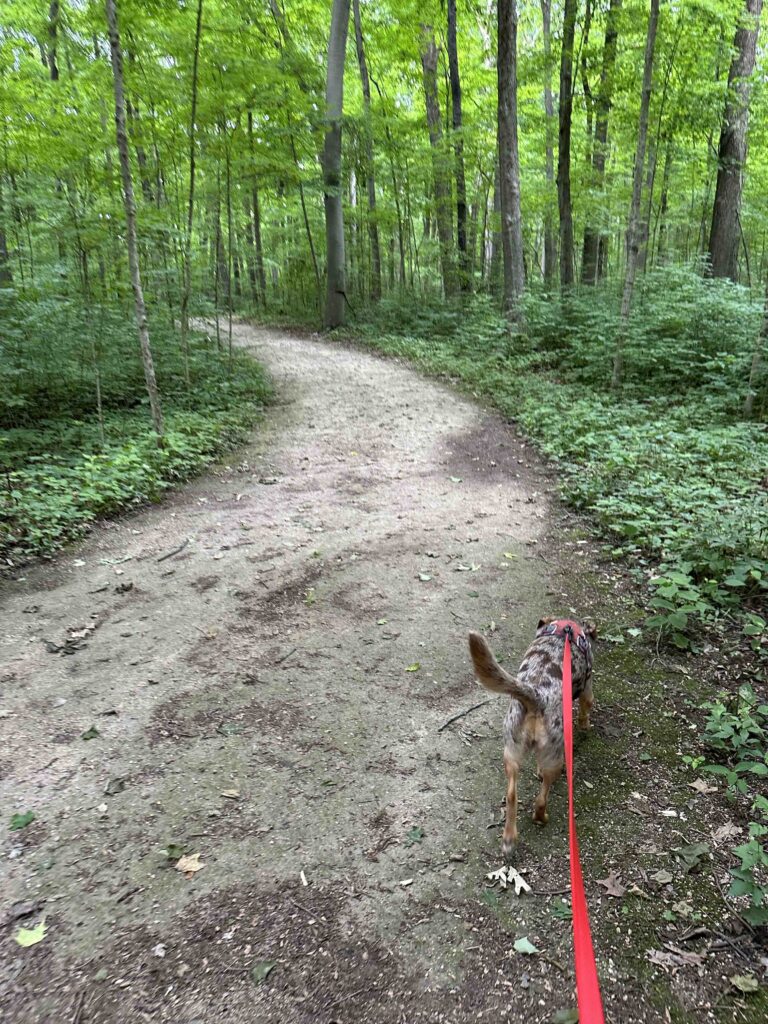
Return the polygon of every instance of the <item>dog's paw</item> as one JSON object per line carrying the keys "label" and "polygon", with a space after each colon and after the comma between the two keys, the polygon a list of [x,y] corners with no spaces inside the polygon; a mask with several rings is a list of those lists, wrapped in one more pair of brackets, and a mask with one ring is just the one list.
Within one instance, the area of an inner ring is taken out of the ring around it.
{"label": "dog's paw", "polygon": [[549,819],[549,816],[546,808],[534,808],[533,817],[533,822],[542,826],[546,825]]}
{"label": "dog's paw", "polygon": [[593,725],[588,717],[585,719],[579,719],[577,725],[579,730],[584,731],[589,731],[593,729]]}
{"label": "dog's paw", "polygon": [[502,857],[505,862],[509,862],[513,857],[517,843],[517,838],[510,840],[504,840],[502,844]]}

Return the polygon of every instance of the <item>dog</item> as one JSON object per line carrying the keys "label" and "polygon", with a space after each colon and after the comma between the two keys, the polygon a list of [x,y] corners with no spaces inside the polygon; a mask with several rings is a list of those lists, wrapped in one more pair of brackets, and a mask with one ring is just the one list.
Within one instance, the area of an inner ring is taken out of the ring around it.
{"label": "dog", "polygon": [[488,690],[509,695],[511,699],[504,722],[504,764],[507,781],[506,798],[506,816],[502,844],[502,856],[508,861],[514,850],[518,836],[517,824],[518,778],[525,753],[532,748],[535,752],[541,786],[534,805],[533,821],[543,826],[548,820],[547,803],[551,787],[560,775],[564,764],[562,693],[562,665],[566,632],[570,631],[573,697],[579,700],[578,726],[582,729],[591,729],[590,714],[593,706],[592,671],[593,660],[592,645],[597,638],[595,623],[588,619],[580,623],[546,617],[539,621],[535,638],[525,654],[516,677],[511,676],[498,663],[485,639],[476,631],[469,634],[470,653],[478,681]]}

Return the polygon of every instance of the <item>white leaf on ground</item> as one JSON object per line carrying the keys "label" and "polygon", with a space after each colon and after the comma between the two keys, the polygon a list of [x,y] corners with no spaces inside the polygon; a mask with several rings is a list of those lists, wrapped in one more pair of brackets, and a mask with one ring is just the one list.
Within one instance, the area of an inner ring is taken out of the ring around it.
{"label": "white leaf on ground", "polygon": [[499,869],[488,874],[487,879],[492,882],[498,882],[501,888],[506,890],[509,884],[514,887],[515,894],[519,896],[523,892],[531,892],[531,887],[517,870],[512,866],[504,866]]}
{"label": "white leaf on ground", "polygon": [[200,862],[201,853],[194,853],[194,854],[182,856],[175,865],[176,869],[186,874],[190,878],[198,871],[202,869],[205,865]]}
{"label": "white leaf on ground", "polygon": [[526,937],[522,937],[516,940],[513,947],[516,952],[526,955],[533,955],[539,952],[538,948]]}
{"label": "white leaf on ground", "polygon": [[46,933],[45,917],[43,917],[37,926],[30,928],[20,928],[15,936],[15,941],[21,946],[25,948],[29,947],[38,943],[43,939]]}

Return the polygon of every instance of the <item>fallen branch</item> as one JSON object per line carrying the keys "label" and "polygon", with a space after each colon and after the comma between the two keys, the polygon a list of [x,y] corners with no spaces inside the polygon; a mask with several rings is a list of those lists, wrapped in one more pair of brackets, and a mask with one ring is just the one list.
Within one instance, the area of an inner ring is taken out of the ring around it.
{"label": "fallen branch", "polygon": [[157,559],[156,562],[160,563],[168,559],[181,552],[189,543],[189,537],[183,541],[183,543],[176,548],[166,553]]}
{"label": "fallen branch", "polygon": [[290,650],[286,654],[275,660],[274,664],[278,665],[288,660],[298,649],[299,648],[295,647]]}
{"label": "fallen branch", "polygon": [[437,731],[441,732],[451,724],[461,718],[464,717],[473,711],[491,702],[492,698],[488,698],[454,715],[440,726]]}

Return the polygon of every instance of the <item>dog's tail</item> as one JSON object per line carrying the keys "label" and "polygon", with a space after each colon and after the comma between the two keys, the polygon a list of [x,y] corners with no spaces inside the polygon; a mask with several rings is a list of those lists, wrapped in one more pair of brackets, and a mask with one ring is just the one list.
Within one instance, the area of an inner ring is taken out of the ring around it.
{"label": "dog's tail", "polygon": [[486,641],[479,633],[470,632],[469,637],[470,652],[478,681],[487,689],[497,693],[507,694],[520,702],[528,713],[536,713],[542,710],[542,704],[533,686],[511,676],[499,665]]}

